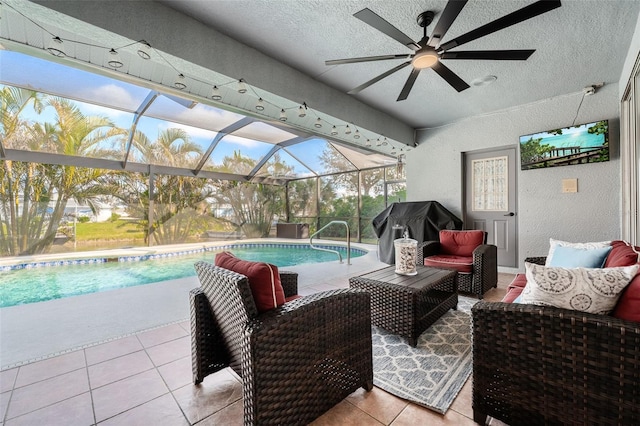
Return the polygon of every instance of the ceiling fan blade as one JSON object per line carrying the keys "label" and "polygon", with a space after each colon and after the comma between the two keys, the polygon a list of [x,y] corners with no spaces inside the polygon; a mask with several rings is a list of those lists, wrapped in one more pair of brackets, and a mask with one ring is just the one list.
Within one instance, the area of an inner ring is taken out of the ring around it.
{"label": "ceiling fan blade", "polygon": [[358,93],[366,88],[379,81],[394,73],[407,66],[412,62],[408,61],[393,68],[378,76],[347,92],[349,94],[354,94]]}
{"label": "ceiling fan blade", "polygon": [[448,30],[466,4],[468,0],[462,0],[458,1],[454,0],[449,0],[440,17],[435,27],[427,44],[432,47],[437,47]]}
{"label": "ceiling fan blade", "polygon": [[374,12],[367,8],[366,8],[354,14],[355,17],[404,45],[415,51],[419,49],[421,47],[405,34]]}
{"label": "ceiling fan blade", "polygon": [[356,63],[374,61],[390,60],[395,59],[406,59],[410,58],[411,54],[398,54],[396,55],[387,55],[364,57],[360,57],[354,58],[333,60],[329,60],[325,61],[325,65],[334,65]]}
{"label": "ceiling fan blade", "polygon": [[438,51],[444,51],[469,42],[492,33],[524,21],[562,6],[560,0],[541,0],[489,23],[467,33],[441,45]]}
{"label": "ceiling fan blade", "polygon": [[400,94],[397,99],[397,101],[406,100],[414,84],[417,77],[421,70],[417,68],[413,68]]}
{"label": "ceiling fan blade", "polygon": [[437,73],[455,89],[459,92],[463,91],[470,87],[469,85],[456,74],[447,67],[438,61],[431,68]]}
{"label": "ceiling fan blade", "polygon": [[441,55],[441,59],[469,59],[492,60],[526,60],[535,52],[534,48],[529,50],[497,50],[475,51],[466,51],[444,52]]}

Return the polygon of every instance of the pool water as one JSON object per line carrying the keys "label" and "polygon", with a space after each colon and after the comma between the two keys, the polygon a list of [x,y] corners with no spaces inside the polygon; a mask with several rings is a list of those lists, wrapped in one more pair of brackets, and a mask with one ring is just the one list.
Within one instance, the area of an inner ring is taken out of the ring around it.
{"label": "pool water", "polygon": [[[111,262],[22,269],[5,272],[0,272],[0,308],[122,288],[187,277],[195,276],[194,263],[201,260],[213,262],[216,253],[222,250],[216,250],[181,256],[170,257],[133,262]],[[333,261],[337,262],[337,254],[309,249],[309,245],[296,247],[274,247],[254,245],[249,247],[225,248],[241,259],[272,263],[280,268],[295,265]],[[351,249],[351,258],[363,255],[364,251]],[[340,251],[346,260],[346,248],[330,247]]]}

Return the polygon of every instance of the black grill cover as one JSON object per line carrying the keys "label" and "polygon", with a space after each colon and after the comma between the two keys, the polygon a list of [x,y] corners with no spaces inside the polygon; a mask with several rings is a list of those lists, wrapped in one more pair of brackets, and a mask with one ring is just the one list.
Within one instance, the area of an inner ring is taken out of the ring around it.
{"label": "black grill cover", "polygon": [[372,220],[372,225],[375,233],[379,240],[379,257],[382,262],[389,264],[395,264],[395,257],[394,240],[401,237],[403,230],[393,229],[394,225],[399,225],[408,229],[409,237],[416,240],[420,243],[426,241],[437,241],[439,237],[439,230],[448,229],[458,230],[462,229],[462,220],[455,216],[437,201],[423,201],[416,202],[393,203]]}

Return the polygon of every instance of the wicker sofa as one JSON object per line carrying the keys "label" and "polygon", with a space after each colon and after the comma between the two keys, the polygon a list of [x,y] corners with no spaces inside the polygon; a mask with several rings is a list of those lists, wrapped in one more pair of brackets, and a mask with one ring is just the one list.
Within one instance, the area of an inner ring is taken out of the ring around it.
{"label": "wicker sofa", "polygon": [[[514,298],[523,289],[523,276],[517,276],[502,302],[479,302],[472,308],[473,356],[473,408],[475,421],[483,425],[488,415],[512,425],[534,425],[557,424],[580,425],[640,425],[640,321],[637,316],[640,312],[640,276],[637,275],[624,293],[613,314],[617,314],[622,303],[634,306],[633,321],[608,315],[599,315],[552,307],[503,302]],[[545,257],[536,257],[525,261],[544,265]],[[610,264],[605,266],[630,266]]]}
{"label": "wicker sofa", "polygon": [[[258,313],[247,277],[206,262],[197,262],[195,266],[201,286],[190,291],[193,380],[195,384],[200,383],[206,376],[229,366],[243,379],[244,425],[261,424],[307,424],[360,387],[371,390],[373,382],[370,297],[368,293],[348,289],[329,291],[298,298],[266,312]],[[285,296],[290,297],[297,294],[297,273],[280,271],[280,277]]]}

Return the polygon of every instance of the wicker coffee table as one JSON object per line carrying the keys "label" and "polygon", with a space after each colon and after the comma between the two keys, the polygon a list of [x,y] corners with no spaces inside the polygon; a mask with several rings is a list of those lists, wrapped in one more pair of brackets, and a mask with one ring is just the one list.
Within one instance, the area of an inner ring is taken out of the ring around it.
{"label": "wicker coffee table", "polygon": [[368,291],[371,295],[371,312],[372,324],[383,328],[391,332],[408,338],[410,345],[416,346],[418,336],[450,309],[457,309],[458,295],[457,297],[456,278],[457,272],[448,270],[421,266],[417,267],[417,275],[413,276],[400,275],[395,273],[395,266],[390,266],[382,269],[349,279],[350,287]]}

